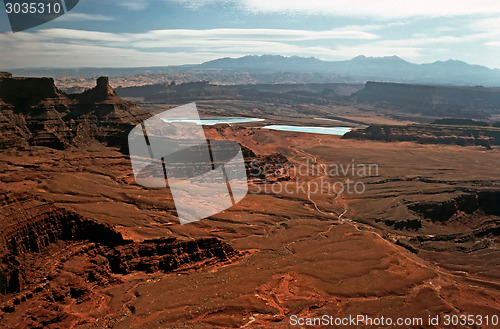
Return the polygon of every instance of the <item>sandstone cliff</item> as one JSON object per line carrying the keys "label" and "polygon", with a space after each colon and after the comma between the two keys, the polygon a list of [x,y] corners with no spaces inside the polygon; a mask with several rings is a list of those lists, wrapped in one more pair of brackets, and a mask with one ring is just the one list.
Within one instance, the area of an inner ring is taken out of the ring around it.
{"label": "sandstone cliff", "polygon": [[471,145],[479,145],[487,147],[494,145],[500,145],[500,129],[491,127],[456,126],[444,125],[415,124],[406,126],[388,125],[373,125],[363,129],[354,130],[344,135],[343,138],[350,139],[357,139],[374,140],[390,142],[399,141],[412,141],[424,144],[436,144]]}
{"label": "sandstone cliff", "polygon": [[141,120],[147,118],[148,114],[137,107],[134,103],[123,100],[116,95],[110,86],[106,77],[102,77],[97,80],[97,86],[81,94],[65,94],[55,86],[53,79],[49,78],[17,78],[3,72],[0,76],[0,129],[3,133],[0,137],[0,148],[31,145],[48,147],[58,149],[64,149],[74,146],[80,146],[98,142],[113,146],[123,146],[129,130]]}
{"label": "sandstone cliff", "polygon": [[484,119],[494,114],[498,114],[500,106],[500,90],[496,88],[453,86],[404,84],[398,83],[367,82],[364,88],[353,95],[356,100],[360,103],[371,104],[376,106],[396,109],[403,112],[418,113],[439,117],[462,118],[477,118]]}

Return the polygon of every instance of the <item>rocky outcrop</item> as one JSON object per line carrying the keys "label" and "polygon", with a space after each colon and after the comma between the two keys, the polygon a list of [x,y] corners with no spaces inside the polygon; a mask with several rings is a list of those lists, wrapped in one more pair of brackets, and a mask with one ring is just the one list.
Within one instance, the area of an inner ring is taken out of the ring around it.
{"label": "rocky outcrop", "polygon": [[[496,250],[500,235],[500,192],[493,190],[467,192],[448,199],[444,199],[437,201],[417,201],[407,202],[406,207],[418,218],[401,222],[389,220],[382,221],[387,225],[398,229],[397,225],[405,224],[413,226],[405,229],[414,229],[417,234],[423,226],[426,231],[435,224],[447,228],[443,230],[437,230],[435,234],[431,234],[415,235],[410,237],[398,235],[393,241],[414,253],[426,252],[439,253],[445,257],[449,257],[452,252],[459,252],[463,255],[470,254],[482,250]],[[487,252],[485,257],[496,257]]]}
{"label": "rocky outcrop", "polygon": [[11,193],[7,193],[0,196],[0,250],[0,293],[8,293],[17,292],[24,288],[27,282],[26,273],[28,269],[22,260],[25,254],[42,252],[50,244],[59,241],[68,241],[87,240],[105,245],[112,246],[125,243],[121,235],[113,230],[109,225],[86,219],[76,213],[54,207],[49,204],[35,201],[26,195],[19,195]]}
{"label": "rocky outcrop", "polygon": [[364,129],[353,130],[345,134],[342,138],[351,139],[359,139],[383,141],[389,142],[402,141],[412,141],[424,144],[446,144],[461,145],[465,146],[470,145],[479,145],[488,147],[494,145],[500,145],[500,129],[493,127],[471,127],[462,126],[414,124],[405,126],[401,125],[372,125]]}
{"label": "rocky outcrop", "polygon": [[91,104],[108,100],[115,98],[116,99],[118,98],[116,94],[113,90],[109,84],[109,77],[99,77],[96,82],[97,83],[95,88],[83,92],[83,93],[75,95],[79,102],[85,104]]}
{"label": "rocky outcrop", "polygon": [[382,222],[387,226],[392,227],[396,230],[412,230],[417,231],[422,228],[422,225],[421,220],[417,219],[408,219],[406,220],[376,220],[376,222]]}
{"label": "rocky outcrop", "polygon": [[481,192],[464,194],[449,200],[423,203],[417,203],[409,204],[408,208],[413,211],[422,218],[428,219],[434,222],[446,222],[451,220],[460,218],[463,220],[464,215],[467,216],[471,216],[478,211],[487,216],[500,216],[500,192],[494,191],[483,191]]}
{"label": "rocky outcrop", "polygon": [[149,116],[146,112],[138,108],[131,102],[123,100],[117,96],[109,85],[108,78],[104,77],[97,79],[97,86],[81,94],[65,94],[57,88],[52,78],[16,78],[4,73],[0,78],[0,129],[3,133],[0,137],[0,148],[34,145],[60,149],[91,144],[97,142],[112,146],[125,146],[127,133],[139,122]]}
{"label": "rocky outcrop", "polygon": [[173,238],[163,238],[165,239],[147,240],[142,243],[137,243],[119,246],[107,255],[110,268],[113,273],[125,274],[135,271],[156,272],[156,271],[171,272],[180,269],[195,269],[210,264],[230,261],[241,254],[229,245],[216,238],[207,238],[194,240],[184,241]]}
{"label": "rocky outcrop", "polygon": [[267,156],[255,156],[251,157],[249,156],[245,157],[247,173],[248,178],[255,183],[273,183],[281,181],[288,181],[292,178],[290,175],[290,169],[294,167],[282,153],[275,153]]}
{"label": "rocky outcrop", "polygon": [[0,77],[0,97],[4,102],[13,106],[16,110],[16,112],[26,114],[37,109],[32,107],[37,105],[47,99],[57,99],[61,102],[64,102],[65,97],[61,91],[56,87],[52,78],[16,78],[7,76],[8,77]]}

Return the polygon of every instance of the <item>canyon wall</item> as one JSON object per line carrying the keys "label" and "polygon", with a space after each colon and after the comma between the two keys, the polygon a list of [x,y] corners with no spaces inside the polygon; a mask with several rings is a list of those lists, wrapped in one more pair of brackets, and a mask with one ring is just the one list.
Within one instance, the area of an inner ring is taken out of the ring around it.
{"label": "canyon wall", "polygon": [[356,139],[373,140],[389,142],[402,141],[412,141],[424,144],[446,144],[461,145],[465,146],[470,145],[479,145],[487,147],[494,145],[500,145],[500,129],[495,127],[483,127],[461,126],[416,124],[412,125],[372,125],[364,129],[359,129],[353,130],[344,135],[343,138],[348,139]]}
{"label": "canyon wall", "polygon": [[91,144],[96,142],[124,148],[128,132],[138,123],[151,115],[136,107],[134,103],[119,98],[109,85],[108,79],[104,77],[98,78],[96,87],[80,94],[65,94],[57,88],[52,78],[17,78],[5,73],[0,76],[0,129],[3,133],[0,137],[0,148],[4,148],[33,145],[61,149]]}
{"label": "canyon wall", "polygon": [[500,113],[500,90],[496,88],[454,86],[434,85],[423,85],[379,82],[367,82],[364,88],[353,95],[357,102],[372,104],[378,107],[384,107],[393,108],[404,112],[417,113],[439,117],[465,118],[487,118],[492,114],[496,114]]}

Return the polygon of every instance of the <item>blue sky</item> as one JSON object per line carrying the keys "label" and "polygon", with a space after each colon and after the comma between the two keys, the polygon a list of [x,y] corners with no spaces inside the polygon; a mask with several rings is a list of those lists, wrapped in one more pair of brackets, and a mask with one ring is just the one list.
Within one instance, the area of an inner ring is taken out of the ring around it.
{"label": "blue sky", "polygon": [[79,4],[66,15],[38,27],[22,32],[12,33],[3,7],[0,14],[0,69],[24,67],[123,67],[192,64],[223,57],[238,57],[246,55],[277,54],[288,56],[316,57],[325,60],[344,60],[360,55],[380,57],[396,55],[411,62],[426,63],[440,60],[455,59],[500,69],[500,0],[442,0],[370,0],[329,1],[321,0],[120,0],[80,0]]}

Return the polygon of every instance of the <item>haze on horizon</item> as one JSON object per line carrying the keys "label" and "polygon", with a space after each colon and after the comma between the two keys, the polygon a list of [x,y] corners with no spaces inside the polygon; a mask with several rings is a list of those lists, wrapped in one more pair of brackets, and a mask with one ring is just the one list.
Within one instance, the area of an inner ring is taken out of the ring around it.
{"label": "haze on horizon", "polygon": [[3,7],[0,14],[0,69],[36,67],[138,67],[195,64],[223,57],[236,57],[267,54],[310,57],[331,61],[350,59],[359,55],[378,57],[395,55],[414,63],[425,63],[453,59],[500,69],[500,2],[494,0],[416,1],[402,0],[396,3],[388,0],[372,1],[352,0],[348,2],[316,0],[305,1],[287,0],[275,0],[271,2],[263,0],[113,0],[103,2],[96,0],[81,0],[74,10],[60,18],[24,32],[12,33]]}

